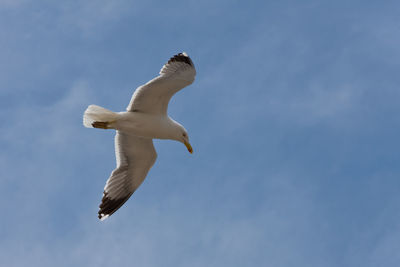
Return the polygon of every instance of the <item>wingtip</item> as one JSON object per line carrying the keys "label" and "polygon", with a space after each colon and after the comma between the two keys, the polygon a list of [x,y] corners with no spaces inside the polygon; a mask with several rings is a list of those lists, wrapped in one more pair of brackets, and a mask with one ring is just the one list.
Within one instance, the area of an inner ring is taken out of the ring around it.
{"label": "wingtip", "polygon": [[162,68],[159,73],[162,75],[166,75],[176,73],[177,69],[182,69],[186,70],[188,69],[184,66],[185,67],[180,66],[183,64],[172,64],[176,62],[179,63],[184,63],[190,66],[192,70],[192,73],[194,70],[194,76],[195,74],[195,67],[193,62],[186,52],[180,52],[180,53],[173,55],[168,61]]}
{"label": "wingtip", "polygon": [[98,218],[101,220],[99,221],[103,221],[105,220],[109,217],[108,213],[107,215],[102,213],[98,215]]}
{"label": "wingtip", "polygon": [[194,67],[194,65],[191,59],[186,52],[182,52],[180,53],[179,53],[170,58],[167,64],[174,62],[183,62],[189,65]]}
{"label": "wingtip", "polygon": [[104,220],[117,211],[130,197],[133,193],[134,192],[132,192],[125,196],[120,198],[113,199],[109,197],[107,192],[105,191],[104,190],[101,203],[99,207],[100,208],[98,212],[98,217],[100,220]]}

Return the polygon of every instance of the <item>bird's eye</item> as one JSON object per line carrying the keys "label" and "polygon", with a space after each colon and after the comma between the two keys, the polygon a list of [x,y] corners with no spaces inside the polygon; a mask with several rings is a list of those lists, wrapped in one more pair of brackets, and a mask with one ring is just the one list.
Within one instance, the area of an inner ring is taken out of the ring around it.
{"label": "bird's eye", "polygon": [[186,133],[183,133],[183,137],[186,137]]}

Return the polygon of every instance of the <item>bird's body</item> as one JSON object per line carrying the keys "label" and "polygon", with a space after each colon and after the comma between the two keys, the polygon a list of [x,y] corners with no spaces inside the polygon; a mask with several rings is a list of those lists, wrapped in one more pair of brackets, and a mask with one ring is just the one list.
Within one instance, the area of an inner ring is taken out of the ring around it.
{"label": "bird's body", "polygon": [[102,201],[99,212],[99,217],[102,221],[120,208],[140,185],[155,162],[157,156],[152,139],[169,139],[178,141],[185,144],[191,154],[192,150],[187,132],[182,125],[171,119],[167,114],[169,100],[176,92],[193,82],[196,74],[193,63],[186,53],[179,53],[171,58],[162,68],[159,76],[136,89],[126,111],[117,113],[95,105],[90,105],[84,113],[83,124],[89,128],[113,129],[117,130],[115,138],[115,147],[117,167],[112,173],[105,186]]}
{"label": "bird's body", "polygon": [[177,123],[168,116],[156,114],[151,114],[139,112],[118,112],[119,119],[115,123],[111,124],[112,128],[124,132],[132,134],[143,137],[161,139],[175,139],[174,131],[173,131],[176,124]]}

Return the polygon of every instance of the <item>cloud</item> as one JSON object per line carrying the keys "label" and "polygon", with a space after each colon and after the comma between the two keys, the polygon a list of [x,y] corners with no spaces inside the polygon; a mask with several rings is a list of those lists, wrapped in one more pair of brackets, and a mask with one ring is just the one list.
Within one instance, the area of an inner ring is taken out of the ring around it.
{"label": "cloud", "polygon": [[[232,9],[213,3],[213,10],[205,10],[206,2],[195,15],[185,11],[185,27],[166,30],[170,25],[155,26],[169,16],[159,5],[153,7],[165,17],[149,16],[139,7],[125,1],[110,2],[74,2],[59,4],[38,14],[48,16],[39,25],[41,34],[53,29],[66,39],[39,34],[35,42],[26,38],[26,46],[44,45],[46,49],[30,50],[21,57],[28,61],[8,60],[17,74],[8,81],[22,80],[32,86],[29,94],[24,86],[5,87],[15,96],[15,103],[3,105],[0,163],[2,174],[0,189],[4,215],[0,223],[0,256],[6,266],[89,266],[112,265],[179,266],[346,266],[384,264],[396,265],[398,232],[396,211],[398,207],[397,180],[379,172],[383,168],[397,178],[398,168],[396,164],[398,98],[397,81],[392,74],[397,73],[388,54],[395,53],[396,38],[388,38],[392,29],[380,35],[364,26],[365,20],[347,20],[342,16],[348,9],[303,5],[280,9],[270,5],[246,9],[252,15],[249,23],[239,7],[227,17],[222,16]],[[93,131],[82,127],[82,114],[87,105],[128,101],[130,96],[117,90],[132,82],[119,79],[138,72],[129,57],[119,59],[134,47],[143,62],[151,58],[124,35],[118,36],[119,43],[129,44],[117,53],[114,46],[104,47],[86,59],[91,66],[68,60],[86,56],[99,42],[87,39],[104,36],[115,29],[127,33],[125,19],[132,14],[152,25],[152,30],[142,29],[144,47],[163,39],[160,45],[175,49],[185,37],[191,46],[198,71],[197,82],[174,98],[170,114],[189,129],[196,153],[190,157],[175,142],[157,141],[158,160],[144,184],[118,213],[105,222],[98,222],[96,214],[104,182],[114,166],[112,131]],[[53,63],[42,72],[45,87],[25,77],[30,69],[36,78],[35,63],[45,61],[41,52],[53,48],[47,61],[59,63],[55,72]],[[102,64],[106,65],[114,58],[110,68],[101,68],[96,60],[104,52]],[[174,25],[181,23],[181,17],[174,16]],[[384,23],[376,28],[378,32],[391,23]],[[56,86],[49,86],[48,80],[57,80]],[[111,71],[121,64],[118,75]],[[378,12],[367,11],[365,18]],[[174,10],[179,6],[169,5],[168,10]],[[38,57],[28,66],[33,54]],[[105,73],[106,79],[96,80]],[[213,16],[203,17],[209,11]],[[70,36],[79,37],[70,42]]]}
{"label": "cloud", "polygon": [[[76,82],[56,101],[43,106],[24,106],[10,119],[11,123],[2,137],[2,142],[10,144],[10,150],[25,151],[25,155],[18,154],[3,156],[9,178],[1,181],[2,195],[12,204],[3,211],[9,215],[2,222],[2,229],[13,227],[13,233],[4,234],[0,252],[6,266],[23,266],[28,264],[46,266],[70,266],[127,265],[132,263],[149,266],[169,265],[180,266],[219,266],[223,265],[241,266],[249,260],[257,265],[268,262],[275,266],[285,266],[292,263],[310,262],[311,248],[301,248],[302,239],[316,228],[307,225],[312,218],[312,195],[307,187],[298,186],[290,175],[277,173],[256,186],[266,190],[268,197],[252,204],[247,197],[239,197],[253,190],[248,184],[254,180],[245,181],[241,176],[250,176],[247,169],[233,177],[225,177],[232,174],[220,165],[208,174],[214,176],[198,184],[203,190],[195,193],[190,190],[185,194],[179,185],[172,185],[178,189],[156,196],[147,196],[164,200],[146,202],[140,193],[114,218],[100,224],[95,215],[95,207],[99,199],[95,197],[94,183],[103,185],[106,178],[102,169],[102,179],[83,178],[85,171],[80,162],[90,154],[107,154],[113,161],[111,138],[107,148],[92,146],[103,142],[94,135],[76,134],[85,130],[81,124],[82,112],[88,103],[95,103],[96,99],[88,82],[80,80]],[[224,179],[223,183],[214,184],[215,188],[206,189],[208,183]],[[195,174],[190,179],[201,181],[205,172]],[[187,173],[176,171],[177,179],[183,180]],[[322,261],[318,256],[311,260],[315,267]],[[92,176],[97,174],[94,168],[102,168],[97,164],[90,167]],[[152,175],[152,182],[156,183],[157,174],[157,169]],[[300,252],[287,256],[287,250]],[[25,252],[24,257],[17,257],[21,251]],[[90,164],[95,164],[96,159],[92,159]],[[296,226],[303,230],[296,232]],[[166,203],[169,209],[163,208]],[[249,205],[255,205],[248,210]]]}
{"label": "cloud", "polygon": [[22,6],[30,2],[30,0],[0,0],[0,9],[4,9],[17,8]]}
{"label": "cloud", "polygon": [[[52,210],[51,203],[68,183],[68,177],[75,171],[63,169],[64,162],[76,157],[77,148],[85,146],[85,141],[76,138],[76,133],[81,126],[83,108],[86,96],[91,93],[88,86],[84,81],[79,81],[67,91],[65,96],[58,101],[47,106],[22,105],[12,113],[8,113],[8,125],[3,130],[0,141],[6,146],[1,155],[4,175],[0,181],[2,197],[7,199],[9,203],[3,210],[9,215],[2,221],[3,229],[11,227],[17,232],[30,233],[26,236],[27,242],[32,241],[37,235],[41,235],[44,229],[41,225],[46,225]],[[6,238],[10,242],[12,239]]]}
{"label": "cloud", "polygon": [[398,253],[400,248],[399,244],[400,238],[400,229],[397,225],[397,227],[389,229],[385,234],[380,236],[376,242],[376,244],[369,257],[367,262],[365,262],[366,266],[394,266],[400,264],[400,257]]}
{"label": "cloud", "polygon": [[[348,120],[354,118],[348,114],[358,113],[362,107],[364,93],[369,89],[369,85],[357,77],[351,77],[352,71],[347,74],[340,70],[350,62],[341,56],[318,71],[313,64],[307,64],[308,59],[313,57],[313,44],[314,40],[301,37],[292,43],[287,32],[280,32],[273,26],[265,28],[265,23],[261,23],[262,29],[256,28],[252,30],[248,37],[231,53],[235,56],[219,58],[217,65],[212,64],[212,68],[203,70],[203,75],[199,77],[199,83],[208,88],[212,88],[213,97],[206,91],[199,92],[196,96],[202,98],[199,102],[208,107],[204,113],[219,117],[218,120],[210,120],[208,124],[215,122],[219,125],[224,125],[224,130],[232,132],[239,131],[245,127],[250,127],[254,130],[265,127],[269,124],[292,125],[306,127],[322,123],[329,124],[335,127],[349,127]],[[282,47],[289,47],[288,51],[282,49]],[[230,88],[225,91],[218,88]]]}
{"label": "cloud", "polygon": [[104,33],[104,30],[108,30],[113,23],[120,20],[125,16],[129,15],[131,16],[140,12],[140,5],[137,3],[132,4],[131,1],[124,0],[108,1],[102,0],[100,1],[90,0],[88,1],[71,1],[65,2],[59,5],[61,14],[59,21],[59,26],[64,28],[72,26],[76,27],[87,37],[91,37],[99,33],[99,31]]}
{"label": "cloud", "polygon": [[[161,203],[146,204],[137,199],[130,203],[130,213],[120,212],[117,217],[101,223],[95,218],[87,220],[87,215],[82,214],[72,227],[73,232],[59,236],[51,236],[43,232],[44,236],[34,241],[29,237],[16,235],[13,241],[2,247],[1,253],[9,255],[6,259],[8,266],[22,266],[29,263],[33,265],[40,264],[44,266],[69,266],[128,265],[134,263],[138,265],[155,266],[162,264],[166,266],[242,266],[246,263],[259,264],[268,264],[276,266],[287,266],[295,263],[300,266],[319,266],[323,263],[324,251],[317,243],[322,241],[313,233],[320,231],[318,226],[313,223],[312,195],[308,189],[294,184],[292,178],[282,174],[278,174],[272,179],[265,181],[264,188],[270,187],[268,200],[262,202],[252,209],[243,214],[238,213],[234,214],[235,208],[216,201],[213,209],[194,209],[181,201],[175,202],[175,206],[170,204],[168,209],[163,209]],[[22,250],[26,253],[24,257],[11,258]],[[309,246],[301,246],[305,237],[311,242]],[[171,201],[171,195],[165,195],[165,201]],[[40,229],[44,230],[42,225],[34,225]]]}
{"label": "cloud", "polygon": [[4,142],[25,146],[30,151],[34,151],[34,148],[52,147],[57,143],[56,147],[64,148],[69,142],[72,135],[80,125],[75,123],[79,117],[76,117],[83,109],[88,101],[89,90],[88,84],[84,81],[78,81],[68,90],[63,98],[47,106],[36,106],[32,103],[26,103],[26,105],[21,105],[19,109],[15,112],[10,120],[10,124],[2,137]]}

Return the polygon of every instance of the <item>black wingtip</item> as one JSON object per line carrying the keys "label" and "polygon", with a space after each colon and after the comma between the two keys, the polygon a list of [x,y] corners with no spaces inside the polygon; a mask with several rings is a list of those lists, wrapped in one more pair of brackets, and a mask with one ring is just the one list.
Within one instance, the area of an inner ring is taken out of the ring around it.
{"label": "black wingtip", "polygon": [[100,220],[104,220],[110,216],[115,212],[129,199],[132,194],[130,194],[125,197],[116,199],[112,199],[108,197],[108,193],[104,191],[102,200],[100,206],[99,205],[98,217]]}
{"label": "black wingtip", "polygon": [[194,67],[194,65],[192,61],[188,55],[184,52],[183,52],[175,55],[169,59],[168,63],[175,62],[183,62],[189,64],[189,65]]}

